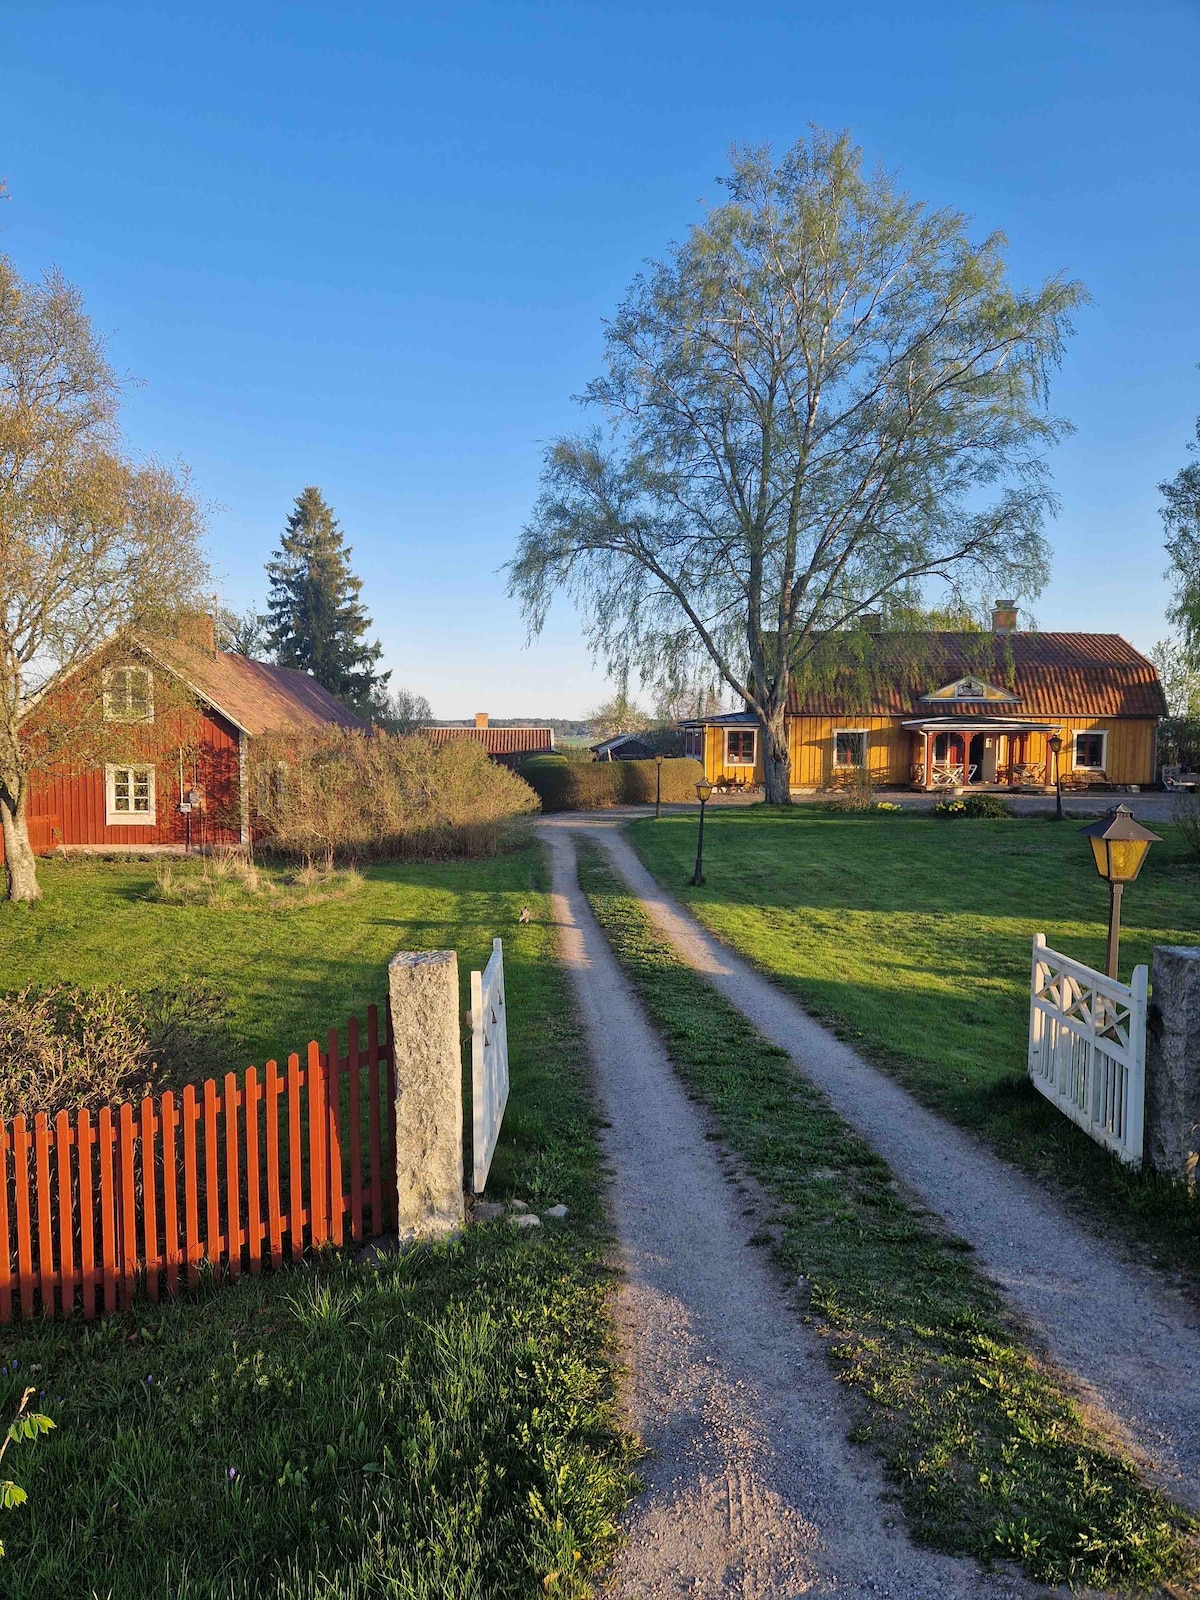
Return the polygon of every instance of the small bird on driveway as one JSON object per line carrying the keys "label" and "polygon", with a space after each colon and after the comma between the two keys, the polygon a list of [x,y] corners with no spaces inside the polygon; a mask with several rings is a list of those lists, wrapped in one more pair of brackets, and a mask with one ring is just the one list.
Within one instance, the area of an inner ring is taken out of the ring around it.
{"label": "small bird on driveway", "polygon": [[520,912],[518,920],[519,924],[527,924],[531,922],[531,913],[530,908],[526,906]]}

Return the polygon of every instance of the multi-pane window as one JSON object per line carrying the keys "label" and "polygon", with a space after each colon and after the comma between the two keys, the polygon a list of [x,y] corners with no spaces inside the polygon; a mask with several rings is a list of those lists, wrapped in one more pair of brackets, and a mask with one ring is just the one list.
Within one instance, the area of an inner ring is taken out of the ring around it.
{"label": "multi-pane window", "polygon": [[104,676],[104,715],[106,720],[124,722],[153,722],[153,679],[149,669],[139,666],[125,666],[107,671]]}
{"label": "multi-pane window", "polygon": [[113,765],[106,767],[106,822],[110,825],[134,824],[151,825],[156,821],[155,771],[151,765]]}
{"label": "multi-pane window", "polygon": [[727,765],[736,766],[754,766],[756,757],[755,746],[756,734],[755,729],[728,729],[727,734]]}
{"label": "multi-pane window", "polygon": [[1083,769],[1103,770],[1105,762],[1105,740],[1103,732],[1079,732],[1074,735],[1074,767]]}
{"label": "multi-pane window", "polygon": [[690,728],[685,730],[685,756],[702,761],[703,755],[704,730],[700,728]]}
{"label": "multi-pane window", "polygon": [[865,731],[840,730],[834,733],[834,765],[838,767],[863,767],[866,763],[866,746],[867,736]]}

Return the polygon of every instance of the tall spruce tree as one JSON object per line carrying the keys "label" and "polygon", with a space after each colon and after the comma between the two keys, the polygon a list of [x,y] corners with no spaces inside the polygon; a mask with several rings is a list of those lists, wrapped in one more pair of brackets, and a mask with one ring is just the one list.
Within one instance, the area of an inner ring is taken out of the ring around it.
{"label": "tall spruce tree", "polygon": [[365,640],[372,620],[360,602],[361,581],[350,568],[350,550],[332,510],[316,486],[307,486],[297,499],[274,559],[265,565],[270,587],[268,598],[269,645],[280,665],[310,671],[318,682],[365,717],[374,715],[390,673],[374,671],[383,647]]}

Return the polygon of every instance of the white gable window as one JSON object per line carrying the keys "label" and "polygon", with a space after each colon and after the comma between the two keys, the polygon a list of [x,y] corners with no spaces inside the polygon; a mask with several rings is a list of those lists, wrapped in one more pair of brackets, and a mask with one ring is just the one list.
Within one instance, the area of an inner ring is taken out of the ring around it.
{"label": "white gable window", "polygon": [[106,721],[123,722],[152,722],[154,718],[153,689],[153,676],[149,669],[137,664],[106,670],[103,681],[104,717]]}
{"label": "white gable window", "polygon": [[156,797],[155,768],[149,765],[127,765],[111,764],[106,767],[106,823],[110,826],[132,825],[153,826],[156,822]]}
{"label": "white gable window", "polygon": [[852,767],[859,768],[866,766],[867,730],[835,730],[834,735],[834,766],[840,768]]}

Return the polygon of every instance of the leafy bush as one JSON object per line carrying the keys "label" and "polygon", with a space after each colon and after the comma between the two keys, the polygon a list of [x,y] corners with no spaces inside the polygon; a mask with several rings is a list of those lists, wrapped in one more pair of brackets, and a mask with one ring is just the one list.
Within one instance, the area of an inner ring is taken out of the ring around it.
{"label": "leafy bush", "polygon": [[992,794],[975,794],[957,798],[948,797],[938,801],[934,808],[934,815],[943,818],[990,819],[1012,818],[1014,814],[1011,805],[1004,797]]}
{"label": "leafy bush", "polygon": [[357,893],[364,885],[365,879],[354,868],[336,869],[331,862],[308,863],[285,875],[273,875],[242,855],[207,856],[199,866],[170,862],[157,866],[154,883],[145,898],[161,903],[185,906],[221,906],[240,907],[255,901],[281,910],[315,904]]}
{"label": "leafy bush", "polygon": [[[555,757],[532,758],[521,765],[520,774],[538,794],[546,811],[596,809],[627,804],[653,804],[656,796],[657,766],[653,760],[619,761],[568,762]],[[662,801],[667,802],[695,801],[695,784],[703,777],[703,768],[698,761],[688,758],[667,758],[662,765]]]}
{"label": "leafy bush", "polygon": [[436,743],[422,735],[363,734],[339,729],[265,735],[251,745],[251,788],[255,832],[267,849],[307,861],[468,858],[494,854],[508,843],[515,820],[538,809],[536,794],[517,774],[489,760],[481,746],[469,738]]}
{"label": "leafy bush", "polygon": [[40,989],[30,987],[0,997],[0,1114],[5,1118],[101,1106],[143,1097],[167,1083],[207,1075],[229,1064],[224,1038],[225,1008],[216,991],[196,984],[137,993],[119,984],[85,988],[67,982]]}
{"label": "leafy bush", "polygon": [[1188,856],[1194,860],[1200,860],[1200,798],[1195,794],[1180,794],[1176,799],[1172,812],[1172,820],[1180,832]]}

